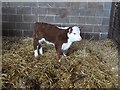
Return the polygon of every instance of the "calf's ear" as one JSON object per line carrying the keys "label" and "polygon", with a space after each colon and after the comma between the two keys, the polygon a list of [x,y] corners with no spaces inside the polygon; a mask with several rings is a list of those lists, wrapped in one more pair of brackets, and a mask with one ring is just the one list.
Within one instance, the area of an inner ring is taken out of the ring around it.
{"label": "calf's ear", "polygon": [[81,26],[79,27],[80,31],[83,31],[83,26]]}
{"label": "calf's ear", "polygon": [[69,27],[68,30],[69,30],[69,34],[72,33],[72,27]]}

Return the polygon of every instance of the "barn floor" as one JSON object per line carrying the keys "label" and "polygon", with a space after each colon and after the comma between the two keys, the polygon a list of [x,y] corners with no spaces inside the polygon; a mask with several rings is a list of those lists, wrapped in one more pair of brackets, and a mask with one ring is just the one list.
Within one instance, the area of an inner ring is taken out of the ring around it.
{"label": "barn floor", "polygon": [[44,49],[44,55],[37,57],[39,58],[34,58],[33,55],[33,45],[32,38],[28,38],[8,37],[3,37],[3,43],[2,48],[3,46],[2,53],[2,87],[5,88],[33,88],[36,90],[38,90],[38,88],[117,88],[118,84],[118,53],[116,44],[115,44],[110,40],[97,41],[83,40],[81,42],[77,42],[73,44],[69,51],[69,56],[65,57],[62,57],[61,63],[58,63],[57,58],[55,51],[54,46],[47,45],[43,45]]}

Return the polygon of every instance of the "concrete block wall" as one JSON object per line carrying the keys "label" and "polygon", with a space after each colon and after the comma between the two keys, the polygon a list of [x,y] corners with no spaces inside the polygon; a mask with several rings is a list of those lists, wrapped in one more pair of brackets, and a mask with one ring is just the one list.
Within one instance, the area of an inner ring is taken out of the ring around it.
{"label": "concrete block wall", "polygon": [[2,28],[3,36],[32,36],[33,32],[33,24],[37,21],[49,23],[54,24],[60,26],[70,26],[74,25],[83,26],[82,35],[83,38],[86,39],[90,39],[92,36],[94,40],[95,39],[106,39],[108,34],[109,23],[111,6],[111,2],[2,2]]}

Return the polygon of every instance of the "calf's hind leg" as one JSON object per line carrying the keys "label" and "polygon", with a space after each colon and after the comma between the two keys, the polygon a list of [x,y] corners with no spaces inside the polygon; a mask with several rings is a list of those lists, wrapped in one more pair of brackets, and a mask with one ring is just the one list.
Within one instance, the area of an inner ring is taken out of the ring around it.
{"label": "calf's hind leg", "polygon": [[34,38],[33,42],[34,48],[34,56],[37,57],[38,57],[38,48],[39,46],[38,39]]}
{"label": "calf's hind leg", "polygon": [[43,55],[43,50],[41,44],[37,41],[39,40],[34,39],[34,55],[36,58],[39,54],[42,55]]}
{"label": "calf's hind leg", "polygon": [[39,44],[38,49],[39,54],[42,55],[43,55],[43,49],[41,45],[42,44]]}
{"label": "calf's hind leg", "polygon": [[44,40],[46,39],[42,38],[38,41],[39,43],[39,48],[38,46],[39,52],[39,54],[43,55],[43,52],[42,43],[46,41]]}
{"label": "calf's hind leg", "polygon": [[[39,38],[35,36],[39,36],[35,34],[33,39],[34,49],[34,56],[37,57],[40,53],[42,56],[43,53],[41,43],[42,41],[39,39],[41,38],[40,36]],[[40,41],[41,41],[41,42],[40,43]]]}

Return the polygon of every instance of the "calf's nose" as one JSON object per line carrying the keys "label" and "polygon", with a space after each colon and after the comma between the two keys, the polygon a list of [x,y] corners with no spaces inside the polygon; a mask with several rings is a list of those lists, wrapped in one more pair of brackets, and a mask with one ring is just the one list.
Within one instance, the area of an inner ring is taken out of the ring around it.
{"label": "calf's nose", "polygon": [[81,35],[78,39],[78,41],[81,41],[82,39]]}

